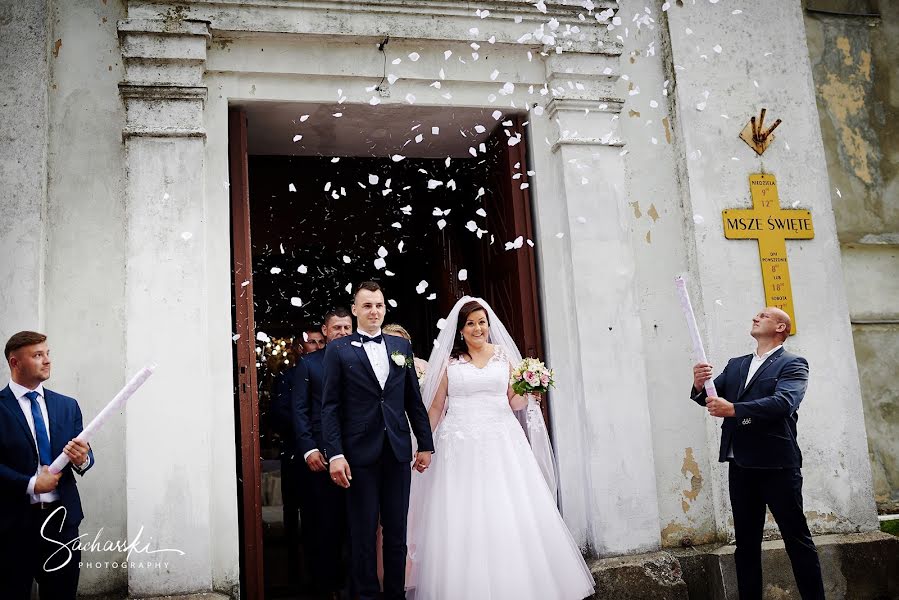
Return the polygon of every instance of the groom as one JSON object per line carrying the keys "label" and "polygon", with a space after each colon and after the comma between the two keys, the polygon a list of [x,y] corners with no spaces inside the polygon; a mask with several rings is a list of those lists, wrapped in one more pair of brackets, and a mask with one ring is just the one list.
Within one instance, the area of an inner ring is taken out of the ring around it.
{"label": "groom", "polygon": [[357,317],[358,332],[329,343],[325,349],[322,418],[325,453],[329,460],[331,479],[347,490],[348,519],[351,541],[354,586],[361,600],[375,600],[379,591],[376,557],[376,534],[379,518],[383,529],[384,599],[403,600],[406,553],[406,524],[410,492],[412,451],[409,430],[410,422],[419,447],[415,460],[419,472],[427,468],[434,448],[428,417],[421,398],[410,343],[402,338],[380,333],[386,310],[383,292],[376,282],[363,282],[356,290],[351,312]]}

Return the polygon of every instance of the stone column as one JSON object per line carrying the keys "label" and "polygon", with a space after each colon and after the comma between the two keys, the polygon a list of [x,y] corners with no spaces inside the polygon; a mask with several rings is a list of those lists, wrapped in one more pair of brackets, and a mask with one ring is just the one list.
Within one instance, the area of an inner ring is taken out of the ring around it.
{"label": "stone column", "polygon": [[[0,35],[4,61],[0,71],[0,88],[3,98],[0,108],[0,122],[4,123],[0,147],[0,178],[5,190],[0,199],[0,282],[0,343],[4,344],[10,335],[24,329],[43,330],[43,288],[46,247],[45,208],[47,173],[48,105],[50,34],[47,1],[19,2],[12,0],[0,0]],[[7,365],[4,359],[0,368],[3,378],[8,378]]]}
{"label": "stone column", "polygon": [[[543,283],[551,359],[564,375],[564,405],[554,404],[552,414],[562,482],[562,508],[577,537],[586,529],[588,542],[600,556],[652,550],[659,545],[659,521],[641,326],[635,294],[635,265],[630,233],[623,214],[626,209],[625,171],[616,124],[623,101],[617,96],[618,54],[612,47],[608,54],[567,53],[550,55],[546,60],[547,82],[554,95],[547,108],[550,144],[549,173],[537,173],[552,182],[538,189],[537,209],[542,246],[557,246],[541,255],[543,265],[567,265],[567,269],[543,268]],[[556,231],[547,230],[554,222],[564,237],[556,241]]]}
{"label": "stone column", "polygon": [[[758,0],[735,14],[732,5],[703,3],[672,5],[666,14],[670,51],[673,104],[681,162],[681,178],[685,191],[685,222],[693,237],[689,260],[695,307],[705,330],[710,361],[721,370],[729,357],[750,353],[755,346],[749,335],[751,317],[765,305],[757,243],[724,239],[721,210],[751,207],[748,175],[762,171],[776,175],[781,206],[809,209],[814,219],[815,239],[786,242],[799,333],[785,342],[788,349],[806,357],[810,364],[810,386],[800,409],[799,442],[804,454],[804,503],[813,532],[845,532],[877,528],[861,400],[836,231],[800,0]],[[763,107],[767,108],[766,123],[783,120],[764,156],[759,158],[738,136],[743,126]],[[715,471],[718,537],[731,535],[725,469]],[[717,452],[719,436],[717,423],[709,422],[709,454]]]}
{"label": "stone column", "polygon": [[[185,553],[170,552],[138,557],[167,565],[157,569],[128,569],[129,593],[134,596],[175,594],[213,589],[214,532],[210,531],[214,503],[236,502],[236,498],[212,498],[211,471],[216,466],[210,451],[212,403],[211,378],[204,350],[208,336],[205,237],[205,211],[203,110],[206,92],[203,80],[208,32],[207,23],[194,21],[125,20],[118,24],[126,77],[120,88],[127,114],[125,132],[127,185],[126,286],[126,370],[129,375],[148,363],[159,363],[155,374],[127,409],[127,473],[128,539],[150,540],[152,549],[173,548]],[[234,410],[230,398],[225,410]]]}

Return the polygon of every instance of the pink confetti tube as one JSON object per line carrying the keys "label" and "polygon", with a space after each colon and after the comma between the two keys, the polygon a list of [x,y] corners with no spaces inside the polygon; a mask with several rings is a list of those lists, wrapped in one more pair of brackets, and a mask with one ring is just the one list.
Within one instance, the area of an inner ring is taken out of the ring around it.
{"label": "pink confetti tube", "polygon": [[[157,364],[153,364],[140,370],[92,420],[75,439],[89,442],[112,414],[119,411],[125,403],[149,377],[155,370]],[[50,472],[58,473],[70,462],[65,453],[61,453],[49,467]]]}
{"label": "pink confetti tube", "polygon": [[[708,363],[707,359],[687,289],[686,288],[686,282],[683,276],[677,276],[675,281],[681,305],[685,316],[692,341],[695,361],[698,363]],[[717,397],[717,391],[711,378],[704,383],[705,391],[709,397]]]}

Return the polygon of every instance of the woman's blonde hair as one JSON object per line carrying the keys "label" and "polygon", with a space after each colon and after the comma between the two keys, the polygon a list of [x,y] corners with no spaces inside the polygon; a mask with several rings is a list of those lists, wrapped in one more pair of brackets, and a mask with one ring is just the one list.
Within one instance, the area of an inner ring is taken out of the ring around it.
{"label": "woman's blonde hair", "polygon": [[402,326],[398,324],[392,323],[382,327],[382,332],[387,334],[396,335],[403,337],[406,339],[411,341],[411,337],[407,330]]}

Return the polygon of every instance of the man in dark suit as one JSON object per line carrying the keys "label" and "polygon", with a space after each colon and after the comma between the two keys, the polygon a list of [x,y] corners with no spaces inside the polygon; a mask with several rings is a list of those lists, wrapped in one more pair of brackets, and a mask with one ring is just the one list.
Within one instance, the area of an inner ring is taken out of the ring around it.
{"label": "man in dark suit", "polygon": [[719,462],[729,462],[729,488],[736,541],[735,559],[740,600],[762,600],[761,545],[767,505],[779,527],[801,596],[805,600],[823,600],[825,596],[818,555],[807,524],[802,505],[802,457],[797,441],[798,409],[806,391],[809,371],[807,360],[784,350],[783,343],[790,336],[791,318],[779,308],[767,307],[754,317],[751,332],[757,343],[756,353],[729,360],[724,370],[713,382],[719,397],[708,397],[703,386],[712,376],[712,365],[702,362],[693,367],[694,379],[691,399],[706,407],[711,416],[723,418]]}
{"label": "man in dark suit", "polygon": [[[4,540],[0,547],[0,599],[28,600],[33,580],[37,580],[41,599],[75,599],[80,571],[80,550],[72,550],[72,541],[78,538],[78,527],[84,516],[73,472],[82,474],[94,464],[93,454],[86,442],[74,439],[82,430],[82,415],[76,400],[43,388],[43,382],[50,378],[50,357],[45,335],[25,330],[12,336],[4,349],[11,375],[10,383],[0,393],[0,539]],[[52,474],[47,467],[63,451],[71,462],[60,473]],[[62,544],[69,544],[68,549],[60,551]]]}
{"label": "man in dark suit", "polygon": [[324,390],[322,411],[323,441],[332,479],[347,490],[348,516],[351,544],[353,582],[361,600],[374,600],[379,594],[376,552],[376,534],[379,516],[383,531],[384,599],[401,600],[405,597],[406,527],[411,477],[412,446],[409,432],[410,424],[419,446],[414,465],[420,472],[428,467],[434,447],[427,413],[422,402],[410,343],[403,338],[382,334],[380,329],[386,312],[382,290],[376,282],[363,282],[356,290],[352,310],[357,319],[357,332],[328,344],[324,359]]}
{"label": "man in dark suit", "polygon": [[[295,370],[295,366],[277,374],[272,387],[271,415],[273,428],[278,432],[281,442],[281,485],[285,541],[287,546],[288,575],[290,586],[297,586],[300,573],[299,564],[300,525],[299,512],[301,508],[303,487],[302,477],[305,467],[296,455],[296,436],[294,428],[293,411],[291,404],[292,374]],[[314,352],[324,348],[325,337],[322,332],[322,326],[315,324],[305,325],[293,341],[290,356],[295,365],[304,354]]]}
{"label": "man in dark suit", "polygon": [[[330,600],[339,598],[343,582],[343,565],[342,554],[346,531],[346,497],[343,489],[333,484],[329,477],[327,464],[322,453],[323,446],[321,412],[322,403],[324,350],[317,350],[303,355],[295,368],[289,371],[291,417],[295,434],[294,447],[303,460],[300,496],[300,507],[307,567],[317,593]],[[327,344],[352,332],[352,315],[344,308],[336,308],[325,315],[322,332]]]}

